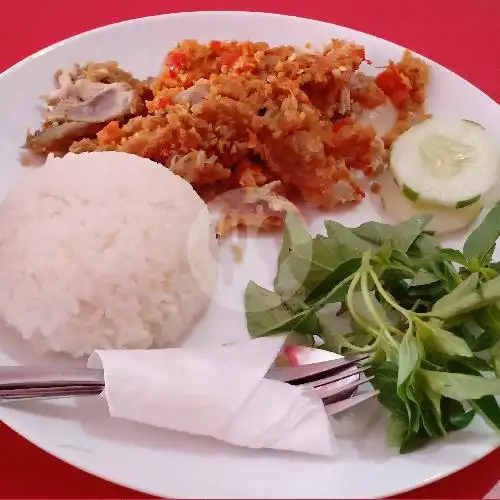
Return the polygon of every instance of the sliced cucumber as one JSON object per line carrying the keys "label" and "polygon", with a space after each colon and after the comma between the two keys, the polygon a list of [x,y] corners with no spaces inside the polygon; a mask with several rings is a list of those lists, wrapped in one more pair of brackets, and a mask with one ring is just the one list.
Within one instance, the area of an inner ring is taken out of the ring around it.
{"label": "sliced cucumber", "polygon": [[465,228],[478,216],[481,211],[482,205],[480,201],[462,208],[453,208],[430,204],[419,201],[412,201],[405,196],[394,180],[390,172],[386,172],[377,180],[380,184],[381,188],[379,193],[381,197],[383,206],[389,217],[395,222],[399,222],[419,214],[428,214],[433,216],[429,224],[426,229],[434,231],[438,234],[442,234]]}
{"label": "sliced cucumber", "polygon": [[460,208],[477,202],[480,197],[493,186],[500,176],[500,158],[498,152],[482,126],[469,120],[444,121],[433,117],[419,124],[414,126],[404,133],[393,143],[390,154],[390,168],[397,183],[411,199],[452,207]]}

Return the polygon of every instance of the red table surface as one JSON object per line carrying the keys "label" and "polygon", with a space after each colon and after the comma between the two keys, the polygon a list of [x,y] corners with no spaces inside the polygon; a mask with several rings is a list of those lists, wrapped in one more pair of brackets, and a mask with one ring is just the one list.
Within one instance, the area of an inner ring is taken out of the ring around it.
{"label": "red table surface", "polygon": [[[3,1],[0,19],[0,72],[19,60],[44,47],[72,35],[103,25],[127,19],[178,11],[211,10],[242,10],[267,11],[318,19],[364,31],[395,42],[425,55],[456,72],[500,102],[500,33],[497,20],[500,15],[500,0],[422,0],[415,2],[400,0],[363,0],[351,1],[301,0],[275,1],[255,0],[250,3],[239,0],[187,0],[177,3],[160,0],[87,0],[80,3],[63,0],[27,0],[23,1]],[[2,424],[0,428],[0,440],[2,451],[0,455],[0,498],[145,498],[142,494],[114,485],[80,471],[52,457],[29,443]],[[457,474],[397,497],[410,499],[423,498],[482,498],[500,478],[500,449]]]}

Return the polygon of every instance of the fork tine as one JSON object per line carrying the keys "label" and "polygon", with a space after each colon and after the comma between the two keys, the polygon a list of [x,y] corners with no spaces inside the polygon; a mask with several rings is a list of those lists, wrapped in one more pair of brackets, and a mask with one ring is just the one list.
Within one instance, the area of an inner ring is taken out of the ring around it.
{"label": "fork tine", "polygon": [[360,404],[365,401],[370,400],[378,396],[379,392],[377,390],[359,394],[346,399],[325,405],[326,412],[329,416],[333,416]]}
{"label": "fork tine", "polygon": [[[347,384],[343,384],[338,382],[333,382],[329,384],[324,385],[314,389],[317,394],[321,397],[325,404],[329,404],[344,398],[346,397],[345,395],[353,392],[356,388],[365,383],[368,382],[374,378],[374,376],[364,378],[359,378],[359,379]],[[350,377],[347,374],[345,378]]]}
{"label": "fork tine", "polygon": [[306,383],[321,379],[327,376],[333,375],[343,369],[347,368],[363,361],[369,358],[371,354],[365,354],[347,358],[340,358],[329,361],[325,361],[298,366],[273,369],[267,373],[266,377],[275,380],[286,382],[290,384],[295,385]]}
{"label": "fork tine", "polygon": [[338,373],[331,376],[314,381],[303,384],[304,387],[317,388],[321,386],[325,385],[355,376],[360,374],[369,369],[371,365],[362,365],[364,366],[353,367],[353,369],[344,369]]}
{"label": "fork tine", "polygon": [[43,397],[56,397],[67,396],[90,395],[95,395],[99,394],[103,391],[103,387],[98,385],[91,386],[87,385],[74,386],[42,388],[18,388],[7,390],[0,390],[0,399],[5,401],[9,400],[30,399],[37,399]]}
{"label": "fork tine", "polygon": [[72,392],[65,391],[49,392],[43,391],[36,393],[22,394],[14,395],[10,395],[0,394],[0,403],[4,403],[28,400],[36,400],[55,399],[71,397],[96,396],[101,393],[97,391],[85,390],[86,391]]}

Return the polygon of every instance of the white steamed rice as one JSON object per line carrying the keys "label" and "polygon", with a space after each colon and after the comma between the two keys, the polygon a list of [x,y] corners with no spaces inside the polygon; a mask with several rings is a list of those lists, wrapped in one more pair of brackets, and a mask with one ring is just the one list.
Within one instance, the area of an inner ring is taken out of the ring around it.
{"label": "white steamed rice", "polygon": [[211,231],[208,211],[205,204],[188,183],[168,170],[149,160],[125,153],[101,152],[76,155],[70,154],[61,159],[49,158],[46,165],[29,173],[8,195],[0,205],[0,317],[26,339],[45,350],[62,351],[78,357],[96,349],[125,348],[144,348],[168,345],[179,340],[206,308],[215,289],[218,275],[218,266],[214,257],[215,237]]}

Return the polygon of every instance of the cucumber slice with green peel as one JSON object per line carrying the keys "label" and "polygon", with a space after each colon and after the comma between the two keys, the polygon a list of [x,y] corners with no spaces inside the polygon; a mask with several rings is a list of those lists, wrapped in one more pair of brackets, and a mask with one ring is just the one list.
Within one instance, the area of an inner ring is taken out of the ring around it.
{"label": "cucumber slice with green peel", "polygon": [[412,201],[406,197],[396,183],[391,173],[387,170],[378,180],[380,187],[379,193],[384,210],[393,222],[400,222],[416,215],[428,214],[433,216],[426,228],[427,230],[434,231],[438,234],[443,234],[459,230],[465,228],[480,214],[482,207],[481,200],[462,208],[454,208],[417,201]]}
{"label": "cucumber slice with green peel", "polygon": [[414,191],[406,185],[404,184],[402,187],[402,191],[405,196],[411,201],[415,201],[419,198],[419,194],[418,193]]}
{"label": "cucumber slice with green peel", "polygon": [[481,195],[478,195],[474,197],[467,200],[463,200],[463,201],[457,203],[455,207],[457,209],[466,207],[472,205],[480,200],[481,200]]}
{"label": "cucumber slice with green peel", "polygon": [[390,153],[390,169],[397,183],[409,199],[456,208],[460,208],[476,203],[483,194],[491,188],[500,177],[500,154],[482,126],[469,120],[445,120],[431,118],[407,130],[393,143]]}

